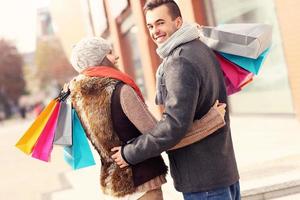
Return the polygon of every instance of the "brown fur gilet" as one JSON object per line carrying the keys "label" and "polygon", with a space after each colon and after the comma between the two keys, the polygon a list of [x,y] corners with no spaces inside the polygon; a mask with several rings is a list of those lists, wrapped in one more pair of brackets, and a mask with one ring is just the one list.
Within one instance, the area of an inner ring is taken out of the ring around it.
{"label": "brown fur gilet", "polygon": [[79,117],[86,132],[87,136],[99,154],[101,159],[101,163],[100,184],[102,189],[105,194],[120,197],[125,195],[134,193],[135,189],[132,176],[132,171],[130,167],[122,168],[124,169],[119,168],[110,156],[112,155],[111,148],[122,145],[122,143],[113,129],[111,117],[111,97],[116,85],[118,81],[109,78],[93,77],[89,77],[82,75],[76,76],[76,81],[72,81],[70,85],[72,103],[77,112]]}

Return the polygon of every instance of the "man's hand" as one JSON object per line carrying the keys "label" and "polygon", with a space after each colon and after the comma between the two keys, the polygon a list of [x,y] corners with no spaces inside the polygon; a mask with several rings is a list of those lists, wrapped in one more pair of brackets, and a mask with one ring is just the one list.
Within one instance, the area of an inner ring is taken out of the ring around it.
{"label": "man's hand", "polygon": [[123,168],[130,165],[127,163],[126,162],[123,158],[121,154],[121,146],[117,146],[119,147],[115,147],[110,150],[112,151],[116,151],[116,153],[115,153],[110,157],[120,166],[118,167]]}

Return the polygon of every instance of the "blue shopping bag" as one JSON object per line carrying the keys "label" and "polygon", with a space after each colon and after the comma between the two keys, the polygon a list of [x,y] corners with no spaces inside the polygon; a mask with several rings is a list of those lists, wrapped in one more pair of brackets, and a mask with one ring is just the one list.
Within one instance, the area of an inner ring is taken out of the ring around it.
{"label": "blue shopping bag", "polygon": [[236,64],[244,69],[257,75],[266,57],[269,52],[270,48],[268,48],[256,59],[248,58],[240,56],[230,54],[219,52],[223,57],[232,62]]}
{"label": "blue shopping bag", "polygon": [[95,161],[91,150],[84,130],[78,117],[77,113],[73,108],[72,111],[72,145],[70,146],[65,146],[64,149],[64,158],[67,163],[74,169],[78,169],[90,166],[95,165]]}

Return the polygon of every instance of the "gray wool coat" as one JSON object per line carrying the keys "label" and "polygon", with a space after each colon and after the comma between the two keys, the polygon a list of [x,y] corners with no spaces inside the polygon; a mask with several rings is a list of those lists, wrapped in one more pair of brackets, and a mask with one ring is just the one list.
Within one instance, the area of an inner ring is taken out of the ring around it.
{"label": "gray wool coat", "polygon": [[[145,134],[136,138],[126,145],[122,147],[122,154],[125,160],[131,164],[136,164],[148,158],[156,156],[178,143],[187,131],[194,119],[199,119],[206,114],[217,99],[221,102],[227,103],[227,97],[225,85],[221,70],[213,52],[204,44],[197,39],[190,42],[180,45],[173,50],[164,62],[161,86],[163,89],[162,93],[165,110],[161,119],[153,130],[149,134]],[[205,139],[183,148],[176,150],[167,152],[170,163],[170,169],[175,188],[181,192],[197,192],[210,190],[231,185],[239,180],[239,176],[235,158],[230,129],[229,113],[227,109],[225,117],[226,125]]]}

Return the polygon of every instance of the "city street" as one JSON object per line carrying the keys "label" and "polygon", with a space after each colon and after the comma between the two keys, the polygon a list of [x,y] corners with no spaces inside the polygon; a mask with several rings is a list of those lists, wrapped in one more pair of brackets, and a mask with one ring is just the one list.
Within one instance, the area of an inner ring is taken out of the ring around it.
{"label": "city street", "polygon": [[[136,143],[147,150],[160,146],[149,141],[156,137],[162,146],[166,138],[176,139],[180,124],[188,124],[185,120],[204,112],[212,101],[217,99],[226,104],[226,111],[231,118],[226,121],[231,129],[231,137],[221,132],[199,142],[200,148],[187,148],[178,153],[179,157],[174,158],[174,173],[184,172],[176,181],[184,180],[184,187],[197,186],[193,192],[201,192],[218,184],[221,190],[223,180],[227,180],[231,170],[235,171],[232,143],[240,177],[241,200],[300,200],[300,39],[299,35],[300,0],[266,0],[262,1],[224,0],[168,0],[164,1],[138,0],[104,0],[100,1],[86,0],[29,0],[25,1],[3,0],[0,5],[0,200],[133,200],[133,195],[117,198],[104,196],[100,183],[101,161],[98,152],[90,144],[96,165],[74,170],[64,161],[63,146],[53,145],[50,162],[44,162],[22,152],[15,145],[29,128],[34,120],[55,96],[61,102],[68,92],[73,108],[89,111],[79,118],[90,120],[95,124],[86,123],[84,127],[97,130],[114,129],[123,133],[125,129],[131,130],[132,126],[124,127],[123,115],[132,114],[139,119],[144,119],[143,115],[126,108],[127,102],[133,102],[125,90],[112,91],[119,81],[131,87],[143,99],[149,110],[158,120],[166,116],[151,133],[156,133]],[[104,189],[122,192],[115,181],[121,175],[117,165],[108,167],[107,177],[101,179]],[[183,200],[182,193],[175,190],[169,169],[166,183],[162,185],[164,200]],[[100,144],[101,155],[106,144],[114,144],[114,137],[100,136],[92,142]],[[62,110],[57,103],[54,110],[48,124],[54,122],[57,113],[58,121],[62,122]],[[117,124],[112,125],[104,120],[107,115],[116,115]],[[169,166],[168,155],[162,151],[164,162]],[[146,160],[147,155],[137,148],[136,152]],[[198,187],[197,180],[204,181],[204,187]],[[124,137],[124,144],[129,143],[131,138]],[[170,133],[164,133],[164,127],[170,128]],[[101,128],[96,126],[97,120],[102,124]],[[139,173],[133,173],[136,178],[140,178]],[[205,191],[209,197],[210,191]]]}
{"label": "city street", "polygon": [[[287,116],[280,117],[264,116],[234,116],[231,118],[232,124],[232,133],[238,165],[241,177],[241,188],[244,199],[277,199],[298,199],[299,195],[294,193],[300,193],[300,125],[295,118]],[[1,180],[0,185],[1,189],[0,200],[59,200],[80,199],[85,198],[91,200],[95,200],[102,196],[99,187],[98,179],[100,166],[99,163],[95,166],[73,172],[63,160],[62,151],[61,147],[55,146],[52,155],[52,159],[50,163],[46,163],[32,158],[19,151],[14,145],[30,124],[30,120],[11,120],[0,124],[0,155],[1,168],[0,172]],[[175,191],[173,187],[171,178],[168,175],[168,183],[163,186],[164,196],[166,200],[182,200],[181,194]],[[165,154],[164,159],[167,161]]]}

